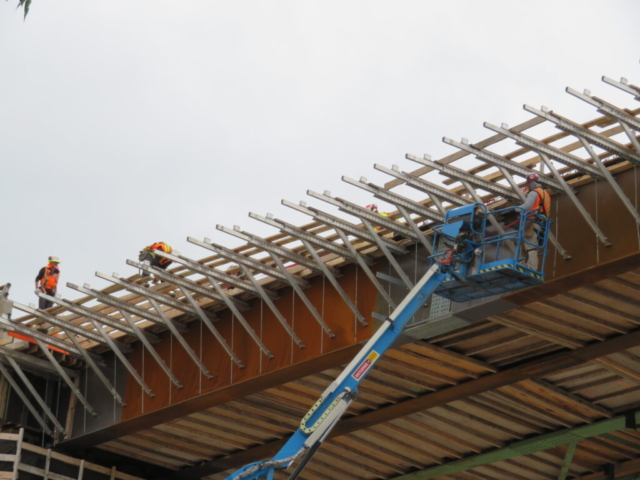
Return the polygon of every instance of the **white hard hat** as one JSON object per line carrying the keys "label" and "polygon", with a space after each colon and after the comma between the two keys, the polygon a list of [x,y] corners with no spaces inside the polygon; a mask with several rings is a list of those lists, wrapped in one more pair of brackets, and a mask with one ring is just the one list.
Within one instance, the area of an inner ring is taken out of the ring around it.
{"label": "white hard hat", "polygon": [[49,262],[56,263],[60,263],[59,257],[55,256],[50,256],[49,258]]}

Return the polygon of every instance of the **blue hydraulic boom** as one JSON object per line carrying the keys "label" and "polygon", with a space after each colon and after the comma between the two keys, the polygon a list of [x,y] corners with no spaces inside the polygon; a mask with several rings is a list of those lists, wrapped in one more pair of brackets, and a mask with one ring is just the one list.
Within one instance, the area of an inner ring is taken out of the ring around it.
{"label": "blue hydraulic boom", "polygon": [[[445,223],[434,229],[434,251],[441,252],[430,257],[431,264],[426,273],[343,371],[327,388],[301,421],[298,429],[272,459],[247,465],[228,476],[226,480],[273,480],[275,471],[288,468],[301,457],[302,459],[288,479],[295,480],[358,394],[358,385],[402,332],[407,323],[434,293],[456,301],[466,301],[516,290],[543,283],[549,223],[546,217],[514,207],[490,212],[484,204],[477,203],[449,210],[445,217]],[[491,214],[500,224],[508,226],[497,228],[488,226],[487,221]],[[540,270],[531,268],[531,263],[541,264]]]}

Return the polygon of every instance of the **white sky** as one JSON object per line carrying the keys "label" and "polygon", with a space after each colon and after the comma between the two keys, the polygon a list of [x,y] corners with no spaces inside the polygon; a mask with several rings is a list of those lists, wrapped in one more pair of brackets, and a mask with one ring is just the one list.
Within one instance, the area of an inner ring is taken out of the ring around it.
{"label": "white sky", "polygon": [[413,170],[419,166],[403,158],[405,153],[430,154],[437,159],[455,150],[441,142],[442,135],[476,141],[491,135],[481,122],[517,124],[531,117],[521,105],[546,105],[563,115],[583,121],[597,116],[594,110],[564,92],[565,86],[589,90],[622,106],[638,107],[638,102],[599,81],[602,74],[640,84],[640,2],[634,1],[366,1],[233,1],[97,0],[91,1],[35,0],[25,23],[15,0],[0,3],[0,213],[0,283],[13,282],[12,298],[23,303],[36,302],[32,280],[49,255],[59,255],[63,263],[60,293],[73,299],[79,295],[64,286],[67,281],[103,286],[93,272],[134,274],[124,261],[157,239],[196,259],[209,253],[186,242],[186,236],[209,237],[232,248],[242,242],[216,230],[215,225],[238,226],[267,237],[277,231],[247,217],[248,212],[272,213],[299,225],[311,219],[279,204],[281,199],[302,200],[333,213],[334,207],[306,196],[306,189],[331,192],[359,203],[369,203],[367,194],[340,181],[341,176],[364,177],[381,184],[391,178],[372,170],[373,163]]}

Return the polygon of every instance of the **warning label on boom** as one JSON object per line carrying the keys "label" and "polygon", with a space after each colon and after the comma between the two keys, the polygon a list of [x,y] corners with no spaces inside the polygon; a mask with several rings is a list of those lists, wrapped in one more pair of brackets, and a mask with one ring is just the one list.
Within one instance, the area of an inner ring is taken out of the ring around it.
{"label": "warning label on boom", "polygon": [[377,359],[380,355],[375,351],[371,351],[367,357],[363,361],[356,369],[352,375],[353,379],[360,380]]}

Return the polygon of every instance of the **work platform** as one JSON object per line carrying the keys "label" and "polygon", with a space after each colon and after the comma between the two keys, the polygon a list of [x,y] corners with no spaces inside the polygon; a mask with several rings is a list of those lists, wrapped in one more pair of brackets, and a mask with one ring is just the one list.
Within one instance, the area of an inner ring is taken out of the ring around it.
{"label": "work platform", "polygon": [[[478,142],[443,140],[457,150],[441,160],[408,155],[419,169],[374,165],[392,178],[384,185],[343,177],[345,181],[391,206],[386,218],[345,199],[310,191],[311,202],[322,201],[338,209],[330,213],[305,202],[284,204],[314,219],[301,227],[269,215],[249,214],[254,219],[275,227],[280,233],[263,239],[240,227],[218,229],[246,243],[235,249],[188,237],[211,255],[199,260],[173,254],[174,267],[163,273],[129,260],[130,267],[158,275],[162,282],[146,289],[140,275],[98,275],[112,284],[101,292],[81,283],[69,285],[85,296],[78,299],[56,299],[58,306],[44,313],[17,302],[3,326],[15,336],[6,338],[0,354],[6,373],[0,393],[9,399],[7,411],[55,447],[99,463],[101,458],[133,458],[148,465],[147,478],[223,478],[244,464],[271,456],[297,427],[299,419],[377,327],[373,311],[383,318],[427,268],[427,258],[433,251],[432,227],[442,222],[448,209],[481,201],[494,211],[523,201],[522,179],[534,169],[553,195],[552,226],[544,285],[520,264],[488,264],[478,274],[488,278],[498,270],[512,272],[514,281],[535,285],[524,291],[451,308],[445,299],[435,299],[407,331],[408,336],[382,359],[361,387],[362,392],[302,476],[308,480],[399,479],[479,480],[577,478],[588,480],[619,478],[639,472],[640,438],[636,425],[640,394],[640,246],[638,238],[637,187],[639,108],[633,108],[640,90],[627,81],[604,81],[629,95],[629,107],[617,107],[593,95],[569,89],[568,93],[593,106],[602,116],[588,122],[572,121],[547,108],[524,107],[533,117],[517,127],[486,125],[493,135]],[[536,126],[554,124],[560,133],[540,139]],[[33,412],[18,408],[17,389],[32,403]],[[69,398],[52,398],[53,386]],[[38,405],[37,395],[50,409],[50,415]]]}

